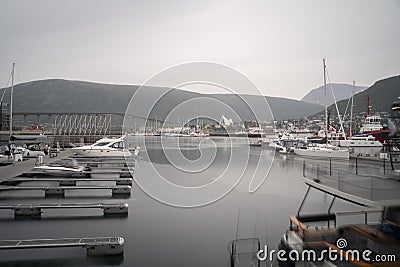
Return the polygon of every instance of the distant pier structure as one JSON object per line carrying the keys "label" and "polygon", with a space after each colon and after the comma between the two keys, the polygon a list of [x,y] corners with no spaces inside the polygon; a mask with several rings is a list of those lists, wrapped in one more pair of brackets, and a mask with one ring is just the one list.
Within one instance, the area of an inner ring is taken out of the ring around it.
{"label": "distant pier structure", "polygon": [[[161,127],[167,125],[163,121],[144,117],[127,115],[123,113],[113,112],[70,112],[13,112],[13,135],[37,135],[42,133],[50,137],[54,138],[54,142],[59,142],[60,145],[66,147],[72,144],[93,143],[103,136],[120,136],[124,133],[135,132],[145,125],[155,128]],[[0,130],[1,139],[6,139],[10,132],[9,125],[9,115],[5,109],[4,116],[4,121]],[[123,130],[123,121],[128,116],[132,128]]]}

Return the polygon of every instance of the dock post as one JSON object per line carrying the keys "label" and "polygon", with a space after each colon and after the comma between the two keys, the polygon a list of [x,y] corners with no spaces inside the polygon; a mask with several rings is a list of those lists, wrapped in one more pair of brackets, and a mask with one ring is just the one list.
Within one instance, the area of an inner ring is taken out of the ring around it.
{"label": "dock post", "polygon": [[383,168],[384,176],[386,174],[385,165],[385,156],[383,159]]}
{"label": "dock post", "polygon": [[356,162],[356,175],[358,175],[358,156],[355,158]]}
{"label": "dock post", "polygon": [[297,212],[297,217],[300,217],[300,213],[306,199],[308,195],[311,188],[312,187],[308,186],[307,190],[304,196],[299,208]]}

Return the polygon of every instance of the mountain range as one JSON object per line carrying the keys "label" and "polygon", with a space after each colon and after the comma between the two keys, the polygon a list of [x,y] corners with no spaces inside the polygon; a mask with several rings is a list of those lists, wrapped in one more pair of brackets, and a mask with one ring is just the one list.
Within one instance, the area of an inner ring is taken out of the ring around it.
{"label": "mountain range", "polygon": [[[392,103],[397,100],[400,95],[400,75],[378,80],[371,86],[367,89],[354,95],[354,113],[357,114],[364,112],[367,112],[368,101],[367,100],[367,95],[370,99],[371,113],[390,112],[390,108]],[[349,99],[343,100],[337,102],[340,113],[343,114],[349,101]],[[333,114],[336,114],[336,109],[333,104],[329,108]],[[350,103],[349,106],[350,109]]]}
{"label": "mountain range", "polygon": [[[348,84],[329,83],[326,87],[326,97],[325,94],[324,86],[322,86],[312,90],[306,95],[302,99],[302,101],[310,103],[318,104],[324,106],[328,106],[335,103],[335,98],[337,102],[338,101],[350,98],[352,95],[353,90],[353,86]],[[361,92],[368,87],[362,86],[354,86],[354,94]],[[333,95],[332,93],[333,90]]]}
{"label": "mountain range", "polygon": [[[138,91],[139,86],[133,85],[118,85],[59,79],[47,79],[22,83],[14,86],[14,112],[83,112],[124,113],[134,93]],[[189,110],[180,114],[181,118],[174,118],[182,121],[194,114],[206,113],[224,115],[228,117],[233,117],[235,113],[218,106],[209,105],[207,98],[211,98],[221,102],[232,108],[244,120],[254,120],[254,113],[266,115],[264,119],[270,119],[265,111],[265,99],[267,99],[275,120],[291,119],[304,117],[319,113],[323,110],[323,106],[313,103],[278,97],[247,95],[214,94],[212,95],[162,87],[147,87],[141,88],[144,98],[137,105],[136,110],[140,110],[151,104],[148,99],[164,95],[152,110],[151,116],[162,119],[170,113],[172,109],[181,104],[190,100],[197,99],[196,104],[191,105]],[[370,96],[371,112],[388,112],[392,103],[400,96],[400,76],[394,76],[377,81],[373,85],[366,89],[360,86],[355,88],[357,92],[354,97],[354,113],[366,112],[367,107],[367,95]],[[332,84],[338,99],[346,95],[351,96],[352,86],[344,84]],[[304,99],[308,101],[317,95],[323,93],[323,87],[311,91]],[[348,103],[348,99],[337,101],[341,114],[345,110]],[[10,96],[10,90],[6,90],[3,98],[4,102],[9,102]],[[332,104],[329,109],[335,114],[335,108]],[[0,91],[0,96],[4,94],[4,87]],[[147,114],[138,114],[145,116]]]}
{"label": "mountain range", "polygon": [[[58,79],[48,79],[22,83],[14,86],[14,112],[83,112],[124,113],[133,94],[137,91],[139,87],[134,85],[117,85]],[[152,104],[146,102],[148,98],[164,95],[153,111],[153,115],[161,119],[165,117],[172,108],[185,101],[196,98],[211,98],[221,101],[234,109],[245,120],[250,120],[254,119],[252,109],[261,111],[263,107],[256,103],[264,103],[264,96],[244,95],[239,96],[223,94],[218,94],[208,95],[176,89],[172,89],[163,87],[146,87],[140,92],[144,92],[144,99],[138,104],[144,106]],[[314,114],[323,109],[323,107],[319,105],[291,99],[267,96],[266,98],[271,108],[274,118],[278,120],[293,118],[300,118]],[[217,107],[211,107],[201,100],[192,107],[193,111],[200,112],[207,110],[214,113],[223,112]],[[6,90],[4,97],[4,102],[9,102],[10,96],[10,90]],[[250,103],[250,108],[243,103],[242,98]],[[0,90],[0,95],[4,93],[4,88]],[[234,114],[223,114],[228,117]]]}

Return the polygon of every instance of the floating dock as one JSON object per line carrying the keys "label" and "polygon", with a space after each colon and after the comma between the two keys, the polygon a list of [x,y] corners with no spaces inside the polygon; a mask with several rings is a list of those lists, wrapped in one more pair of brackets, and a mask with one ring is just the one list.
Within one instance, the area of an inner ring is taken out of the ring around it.
{"label": "floating dock", "polygon": [[106,163],[114,162],[121,163],[130,162],[134,162],[135,158],[114,157],[83,157],[71,156],[70,158],[76,159],[79,162],[86,162],[101,163],[108,162]]}
{"label": "floating dock", "polygon": [[[120,166],[98,166],[97,163],[96,164],[92,164],[95,166],[90,165],[86,165],[89,167],[93,170],[116,170],[125,171],[129,171],[129,169],[128,167]],[[134,170],[134,167],[129,168],[133,170]]]}
{"label": "floating dock", "polygon": [[41,190],[45,192],[45,196],[65,196],[65,190],[102,190],[107,189],[112,191],[112,195],[118,195],[122,194],[127,195],[131,193],[131,186],[73,186],[75,187],[67,186],[60,186],[58,187],[52,186],[0,186],[0,191],[25,191],[29,190],[30,191]]}
{"label": "floating dock", "polygon": [[4,209],[13,210],[15,217],[40,217],[43,209],[102,209],[104,215],[128,214],[128,203],[111,203],[107,204],[101,203],[86,203],[80,204],[74,203],[72,204],[27,204],[5,205],[0,205],[0,209]]}
{"label": "floating dock", "polygon": [[91,171],[87,171],[72,173],[56,173],[48,171],[49,172],[37,171],[34,170],[22,173],[19,177],[39,177],[58,176],[76,178],[90,178],[93,174],[98,175],[106,175],[108,174],[113,175],[117,174],[122,178],[132,178],[132,175],[130,171],[114,170],[103,170]]}
{"label": "floating dock", "polygon": [[[7,179],[5,178],[13,177],[21,175],[21,173],[26,172],[30,170],[34,167],[36,166],[36,159],[29,159],[27,160],[22,161],[24,162],[19,162],[12,165],[4,166],[1,167],[0,176],[0,180]],[[60,157],[66,157],[71,156],[72,152],[71,150],[67,150],[60,153]],[[58,160],[58,158],[54,158],[50,159],[51,158],[45,158],[45,160],[44,164],[47,164],[56,160]]]}
{"label": "floating dock", "polygon": [[132,185],[132,178],[74,178],[52,177],[34,178],[30,177],[14,177],[16,178],[11,178],[0,182],[0,184],[11,186],[15,186],[17,184],[21,182],[58,182],[60,187],[61,186],[76,186],[77,182],[115,182],[116,185]]}
{"label": "floating dock", "polygon": [[51,239],[40,239],[18,240],[0,240],[0,249],[4,250],[9,249],[26,249],[49,248],[74,247],[81,247],[86,248],[87,255],[94,256],[112,256],[119,255],[123,254],[124,243],[124,239],[121,237],[98,237],[94,238],[73,238]]}

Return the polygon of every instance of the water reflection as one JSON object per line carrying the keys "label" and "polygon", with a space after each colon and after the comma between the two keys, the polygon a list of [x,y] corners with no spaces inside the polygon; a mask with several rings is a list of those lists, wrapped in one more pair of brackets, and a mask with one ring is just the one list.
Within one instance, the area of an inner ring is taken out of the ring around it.
{"label": "water reflection", "polygon": [[[181,208],[163,204],[150,196],[135,183],[132,188],[132,195],[123,201],[129,203],[129,216],[124,218],[110,218],[88,214],[78,217],[68,216],[71,211],[61,211],[60,217],[49,217],[39,220],[11,220],[9,215],[0,214],[0,234],[2,239],[57,238],[67,237],[122,236],[126,240],[124,257],[118,261],[113,258],[91,258],[86,256],[83,250],[70,250],[0,251],[0,266],[83,266],[90,265],[111,266],[115,265],[130,266],[229,266],[229,242],[238,238],[258,237],[262,244],[267,244],[271,249],[276,248],[282,234],[289,225],[289,215],[296,213],[306,188],[301,178],[304,159],[286,155],[275,155],[274,160],[270,151],[255,147],[250,149],[245,141],[239,138],[229,143],[224,138],[214,139],[218,155],[211,166],[203,172],[191,173],[180,171],[169,164],[166,155],[161,149],[159,137],[153,137],[146,145],[146,151],[141,152],[135,167],[135,177],[152,181],[158,178],[151,165],[156,165],[159,172],[170,181],[182,186],[191,187],[201,186],[214,181],[216,176],[226,169],[232,150],[240,156],[229,167],[225,179],[218,181],[226,186],[241,175],[241,179],[228,194],[211,204],[194,208]],[[20,203],[68,203],[72,201],[77,203],[98,202],[114,202],[112,196],[79,194],[57,199],[47,199],[30,194],[6,195],[1,194],[1,204]],[[326,210],[332,199],[317,192],[311,192],[303,212],[318,212]],[[181,146],[182,155],[194,161],[200,157],[199,141],[195,138],[187,139]],[[167,197],[196,201],[196,195],[168,196],[173,192],[165,191]],[[172,140],[163,148],[173,150],[177,149],[177,141]],[[144,137],[133,137],[131,143],[141,146],[144,141]],[[249,193],[249,184],[257,185],[262,184],[254,194]],[[333,209],[348,207],[339,201]],[[268,173],[265,169],[270,163],[272,167]],[[240,169],[245,164],[245,170]]]}

